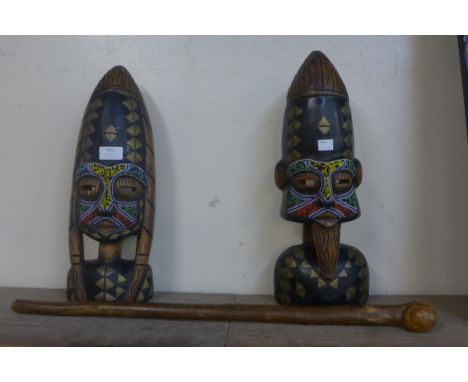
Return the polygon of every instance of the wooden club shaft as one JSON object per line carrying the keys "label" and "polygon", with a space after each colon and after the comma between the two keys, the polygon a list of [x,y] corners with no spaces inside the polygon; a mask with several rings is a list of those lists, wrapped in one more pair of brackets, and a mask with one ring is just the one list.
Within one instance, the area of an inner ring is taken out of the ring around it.
{"label": "wooden club shaft", "polygon": [[12,309],[17,313],[68,316],[94,316],[167,319],[215,320],[226,321],[248,321],[272,323],[283,323],[313,325],[369,325],[400,326],[410,331],[417,332],[426,332],[432,329],[436,321],[436,315],[431,306],[423,303],[415,302],[399,305],[330,306],[326,307],[318,306],[311,307],[293,306],[241,304],[184,304],[162,303],[114,303],[80,302],[67,303],[57,302],[45,302],[26,300],[15,300],[12,305]]}

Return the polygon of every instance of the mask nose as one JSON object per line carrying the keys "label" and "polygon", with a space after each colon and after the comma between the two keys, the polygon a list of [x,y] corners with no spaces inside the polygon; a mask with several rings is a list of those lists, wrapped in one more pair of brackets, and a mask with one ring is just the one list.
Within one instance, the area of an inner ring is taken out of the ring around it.
{"label": "mask nose", "polygon": [[98,204],[99,208],[99,214],[102,216],[110,216],[112,213],[113,208],[112,199],[109,192],[104,192],[100,199]]}
{"label": "mask nose", "polygon": [[333,200],[331,199],[326,200],[321,198],[319,201],[319,205],[322,207],[329,208],[333,206]]}
{"label": "mask nose", "polygon": [[100,210],[102,211],[99,211],[99,216],[102,217],[111,217],[113,215],[111,211],[104,210]]}

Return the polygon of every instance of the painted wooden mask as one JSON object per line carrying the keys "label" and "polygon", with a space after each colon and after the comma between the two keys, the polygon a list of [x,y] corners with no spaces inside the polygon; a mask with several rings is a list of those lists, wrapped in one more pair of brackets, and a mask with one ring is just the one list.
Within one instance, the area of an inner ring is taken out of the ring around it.
{"label": "painted wooden mask", "polygon": [[283,217],[288,220],[304,223],[318,222],[324,226],[330,226],[336,223],[355,219],[361,215],[356,190],[361,181],[362,175],[361,163],[354,157],[354,146],[352,120],[346,88],[334,66],[323,53],[314,50],[302,65],[291,84],[288,94],[283,126],[282,147],[282,158],[275,168],[275,180],[278,187],[283,190],[283,196],[281,212]]}
{"label": "painted wooden mask", "polygon": [[[121,268],[121,276],[130,282],[122,285],[124,292],[113,296],[133,300],[148,274],[147,260],[150,251],[153,231],[155,186],[152,132],[146,108],[141,94],[134,80],[125,68],[118,66],[110,70],[97,85],[89,101],[83,117],[75,161],[70,220],[70,250],[72,265],[85,265],[82,244],[82,233],[101,242],[98,263],[114,262],[113,269]],[[131,235],[138,235],[135,262],[125,267],[120,257],[120,241]],[[81,283],[85,290],[90,277],[75,269],[75,287]],[[87,297],[82,299],[95,299],[87,293]],[[112,293],[109,293],[107,300],[112,300]],[[125,290],[134,287],[134,291]],[[110,280],[108,285],[115,284]],[[78,288],[71,288],[72,292]]]}

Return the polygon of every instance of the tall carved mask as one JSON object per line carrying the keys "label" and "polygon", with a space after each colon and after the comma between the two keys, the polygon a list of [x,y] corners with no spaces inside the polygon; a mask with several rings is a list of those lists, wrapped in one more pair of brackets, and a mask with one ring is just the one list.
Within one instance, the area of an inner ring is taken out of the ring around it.
{"label": "tall carved mask", "polygon": [[360,163],[354,156],[354,145],[352,121],[347,91],[343,82],[333,65],[323,53],[314,50],[307,58],[296,75],[290,87],[287,97],[287,104],[284,117],[282,143],[282,158],[275,168],[275,182],[283,192],[281,213],[284,219],[304,223],[318,223],[326,227],[358,218],[360,211],[356,190],[362,180],[362,168]]}
{"label": "tall carved mask", "polygon": [[[101,79],[91,96],[83,117],[74,166],[70,221],[70,250],[72,269],[69,279],[69,298],[82,300],[93,299],[110,301],[117,300],[146,300],[152,292],[151,268],[147,265],[152,239],[154,214],[155,178],[152,132],[146,108],[141,94],[134,80],[125,68],[118,66],[112,69]],[[99,256],[96,266],[84,260],[82,237],[83,233],[100,242]],[[135,261],[129,262],[120,258],[121,240],[131,235],[138,235]],[[147,287],[147,293],[140,294],[144,284],[150,284],[151,288]],[[103,278],[107,282],[105,287],[96,284],[104,284]]]}
{"label": "tall carved mask", "polygon": [[283,192],[281,211],[283,218],[303,224],[303,244],[287,248],[277,260],[274,273],[275,297],[278,303],[297,305],[321,305],[362,304],[367,301],[369,280],[367,263],[364,256],[358,249],[340,242],[340,223],[358,218],[360,210],[356,192],[362,177],[361,164],[354,156],[353,127],[347,91],[342,80],[333,65],[323,53],[315,51],[307,57],[293,80],[288,93],[282,136],[282,158],[276,166],[275,173],[276,184]]}

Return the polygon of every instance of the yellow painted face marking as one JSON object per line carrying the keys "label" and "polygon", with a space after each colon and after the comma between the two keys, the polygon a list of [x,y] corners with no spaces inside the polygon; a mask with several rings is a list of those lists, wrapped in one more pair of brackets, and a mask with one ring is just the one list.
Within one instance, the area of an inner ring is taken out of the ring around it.
{"label": "yellow painted face marking", "polygon": [[101,196],[100,204],[103,209],[106,210],[109,208],[112,203],[111,192],[111,186],[110,188],[112,178],[122,172],[125,168],[125,164],[120,164],[110,167],[106,167],[96,163],[92,163],[90,167],[95,174],[101,177],[104,183],[104,190],[102,198]]}
{"label": "yellow painted face marking", "polygon": [[334,171],[342,166],[344,162],[343,160],[338,160],[334,161],[326,162],[310,161],[313,167],[321,172],[324,178],[324,188],[322,193],[323,197],[327,199],[327,200],[331,198],[333,194],[331,183],[330,174],[334,172]]}

